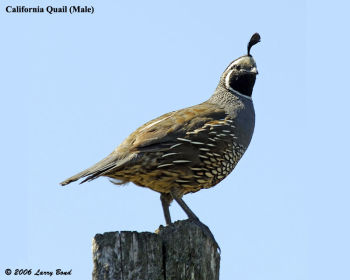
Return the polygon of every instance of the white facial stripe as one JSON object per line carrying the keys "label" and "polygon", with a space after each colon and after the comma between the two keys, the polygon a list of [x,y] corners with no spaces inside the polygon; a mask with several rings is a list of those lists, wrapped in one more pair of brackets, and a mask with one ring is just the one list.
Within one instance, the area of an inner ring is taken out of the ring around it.
{"label": "white facial stripe", "polygon": [[[243,60],[245,60],[248,58],[244,57],[239,58],[238,60],[234,61],[227,67],[226,71],[228,71],[232,70],[232,68],[236,65],[241,64],[242,59]],[[257,69],[256,68],[256,66],[255,61],[253,65],[252,64],[253,68]],[[248,71],[250,70],[245,70]]]}
{"label": "white facial stripe", "polygon": [[232,88],[229,83],[231,74],[232,74],[233,70],[233,68],[226,76],[225,81],[225,85],[227,89],[228,89],[233,93],[240,96],[250,100],[251,100],[253,99],[249,96],[244,95],[237,91]]}
{"label": "white facial stripe", "polygon": [[233,69],[231,69],[229,73],[226,75],[225,80],[225,85],[228,90],[230,88],[229,81],[230,81],[230,77],[233,71]]}
{"label": "white facial stripe", "polygon": [[229,90],[235,94],[236,94],[247,99],[252,100],[252,97],[244,95],[230,87],[229,86]]}

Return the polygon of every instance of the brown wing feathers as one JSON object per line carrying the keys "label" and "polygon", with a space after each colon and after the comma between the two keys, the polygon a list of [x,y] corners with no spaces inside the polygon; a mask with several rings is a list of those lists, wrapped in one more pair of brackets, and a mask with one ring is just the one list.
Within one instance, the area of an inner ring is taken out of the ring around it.
{"label": "brown wing feathers", "polygon": [[[174,145],[180,144],[185,144],[186,140],[180,139],[187,139],[187,148],[183,145],[182,150],[182,154],[192,158],[192,161],[196,156],[198,148],[195,139],[199,139],[207,136],[203,133],[207,124],[211,122],[215,125],[215,120],[219,119],[223,119],[227,116],[224,111],[216,106],[206,103],[166,114],[145,124],[139,128],[123,141],[117,149],[104,159],[97,163],[93,166],[69,178],[61,183],[61,185],[66,185],[72,182],[80,179],[86,177],[81,183],[92,180],[110,173],[116,173],[124,168],[128,168],[129,165],[135,164],[147,153],[155,153],[160,152],[166,154],[175,148]],[[188,147],[193,139],[194,146],[191,151]]]}

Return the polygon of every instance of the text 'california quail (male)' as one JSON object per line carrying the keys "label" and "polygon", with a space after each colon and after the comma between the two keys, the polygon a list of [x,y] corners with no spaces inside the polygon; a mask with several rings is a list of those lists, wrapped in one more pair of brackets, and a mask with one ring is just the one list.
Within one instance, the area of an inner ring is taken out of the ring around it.
{"label": "text 'california quail (male)'", "polygon": [[245,152],[251,140],[254,128],[255,116],[253,104],[251,96],[258,72],[255,61],[250,53],[250,48],[261,40],[259,34],[255,33],[251,38],[248,44],[248,54],[238,58],[231,63],[222,74],[218,85],[212,96],[206,101],[198,105],[165,114],[143,125],[129,136],[108,156],[91,167],[69,178],[60,184],[64,186],[79,179],[85,178],[81,183],[93,180],[101,176],[110,177],[115,184],[124,184],[130,181],[139,186],[145,187],[160,193],[166,224],[171,224],[169,209],[170,202],[175,199],[186,213],[191,220],[200,221],[182,199],[182,195],[199,191],[200,189],[213,187],[226,177],[234,168]]}

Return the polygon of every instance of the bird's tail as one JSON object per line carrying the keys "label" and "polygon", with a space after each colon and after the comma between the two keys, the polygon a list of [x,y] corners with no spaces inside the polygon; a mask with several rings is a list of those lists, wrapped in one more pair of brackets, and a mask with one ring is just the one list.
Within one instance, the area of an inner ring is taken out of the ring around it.
{"label": "bird's tail", "polygon": [[102,160],[91,167],[73,176],[68,178],[60,183],[60,185],[64,186],[70,183],[78,180],[82,178],[86,178],[79,184],[89,181],[93,180],[103,175],[110,170],[120,166],[120,161],[116,154],[115,153],[111,153],[110,155],[103,159]]}
{"label": "bird's tail", "polygon": [[114,173],[124,168],[127,164],[136,159],[137,155],[135,154],[129,154],[126,158],[122,158],[114,152],[113,152],[105,158],[91,167],[65,180],[60,183],[60,185],[64,186],[70,183],[78,180],[82,178],[86,178],[79,184],[89,181],[93,180],[101,176],[105,175],[111,171]]}
{"label": "bird's tail", "polygon": [[72,182],[76,181],[87,176],[91,175],[92,173],[91,174],[90,169],[91,168],[87,169],[75,175],[68,178],[60,183],[61,186],[63,186],[67,185]]}

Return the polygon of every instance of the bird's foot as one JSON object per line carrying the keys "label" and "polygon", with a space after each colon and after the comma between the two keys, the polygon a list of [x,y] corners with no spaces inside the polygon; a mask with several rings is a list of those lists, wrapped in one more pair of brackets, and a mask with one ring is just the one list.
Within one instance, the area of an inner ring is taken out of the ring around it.
{"label": "bird's foot", "polygon": [[212,233],[208,227],[204,224],[197,218],[190,218],[189,220],[193,223],[197,225],[203,232],[204,234],[212,240],[217,249],[219,253],[220,254],[221,254],[221,250],[220,247],[216,241]]}

